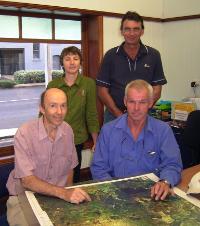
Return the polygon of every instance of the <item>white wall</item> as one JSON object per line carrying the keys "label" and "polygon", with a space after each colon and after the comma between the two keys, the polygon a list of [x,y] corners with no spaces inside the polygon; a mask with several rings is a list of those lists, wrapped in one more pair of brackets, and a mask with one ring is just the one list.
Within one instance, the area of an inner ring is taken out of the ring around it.
{"label": "white wall", "polygon": [[[184,97],[190,97],[195,94],[190,86],[191,81],[196,80],[200,81],[200,23],[200,19],[196,20],[192,20],[175,22],[165,23],[163,29],[163,44],[164,48],[163,53],[163,60],[164,64],[165,72],[168,82],[168,84],[164,87],[162,95],[163,98],[174,99],[180,100]],[[200,97],[200,92],[199,88],[196,88],[196,94]]]}
{"label": "white wall", "polygon": [[200,0],[163,0],[163,11],[164,13],[163,18],[178,17],[180,16],[195,15],[200,13]]}
{"label": "white wall", "polygon": [[145,44],[153,47],[159,50],[162,56],[163,48],[163,39],[162,41],[163,35],[163,25],[162,23],[152,22],[148,22],[144,21],[145,30],[144,31],[144,35],[142,36],[142,40],[144,43]]}
{"label": "white wall", "polygon": [[162,17],[163,1],[161,0],[108,0],[53,0],[55,1],[49,0],[13,0],[12,2],[30,3],[35,4],[40,4],[54,6],[58,6],[75,8],[102,11],[112,12],[119,13],[124,13],[129,10],[137,11],[142,15],[161,18]]}
{"label": "white wall", "polygon": [[113,47],[118,46],[123,40],[123,36],[121,36],[120,29],[120,25],[121,19],[119,18],[104,17],[103,20],[103,37],[104,49],[104,53],[109,49]]}
{"label": "white wall", "polygon": [[[38,4],[54,6],[68,7],[73,8],[93,10],[111,12],[120,13],[124,13],[129,10],[137,11],[139,13],[144,16],[159,18],[165,18],[183,16],[199,14],[200,12],[200,0],[108,0],[75,0],[44,0],[42,1],[38,0],[12,0],[9,2],[18,2],[25,3]],[[8,1],[6,0],[0,0],[3,1]]]}
{"label": "white wall", "polygon": [[[179,100],[185,97],[189,97],[194,96],[194,90],[190,86],[191,81],[196,80],[200,81],[200,68],[199,70],[200,59],[199,55],[200,51],[200,19],[196,20],[187,20],[175,22],[163,23],[163,59],[165,72],[168,82],[168,84],[163,88],[162,97],[164,99],[174,99]],[[163,0],[163,6],[164,18],[177,17],[184,16],[195,15],[200,13],[200,0]],[[199,87],[195,89],[196,96],[200,97],[200,89]]]}

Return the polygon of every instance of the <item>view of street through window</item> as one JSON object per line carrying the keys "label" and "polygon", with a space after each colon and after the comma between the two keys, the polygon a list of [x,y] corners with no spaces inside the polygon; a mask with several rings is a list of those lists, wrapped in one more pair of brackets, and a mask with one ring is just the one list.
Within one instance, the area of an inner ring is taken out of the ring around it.
{"label": "view of street through window", "polygon": [[44,91],[45,87],[44,85],[39,85],[41,86],[34,86],[20,87],[4,89],[1,89],[0,102],[0,130],[2,129],[6,129],[17,128],[23,123],[31,119],[33,119],[37,117],[39,112],[38,107],[39,106],[40,94]]}

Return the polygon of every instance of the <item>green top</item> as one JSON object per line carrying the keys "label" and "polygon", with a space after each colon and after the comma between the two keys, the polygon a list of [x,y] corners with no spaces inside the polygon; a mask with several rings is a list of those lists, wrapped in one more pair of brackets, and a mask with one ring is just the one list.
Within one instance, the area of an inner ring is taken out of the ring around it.
{"label": "green top", "polygon": [[57,78],[53,80],[48,84],[47,88],[58,88],[64,91],[67,96],[67,113],[65,117],[65,121],[69,123],[73,129],[75,140],[75,144],[80,144],[84,142],[88,139],[88,134],[100,131],[99,130],[99,126],[96,105],[96,88],[95,81],[90,78],[80,75],[79,74],[75,82],[71,87],[66,84],[63,77],[61,78]]}

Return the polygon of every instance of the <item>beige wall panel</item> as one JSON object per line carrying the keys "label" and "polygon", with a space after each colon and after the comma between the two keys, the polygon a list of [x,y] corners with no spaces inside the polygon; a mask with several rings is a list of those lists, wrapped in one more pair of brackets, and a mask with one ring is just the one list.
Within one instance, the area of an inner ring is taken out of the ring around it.
{"label": "beige wall panel", "polygon": [[158,49],[162,56],[163,46],[162,38],[163,34],[163,25],[162,23],[150,22],[144,22],[145,29],[144,31],[144,35],[142,36],[142,40],[144,44],[148,45],[157,49]]}
{"label": "beige wall panel", "polygon": [[192,15],[200,14],[200,0],[163,0],[163,6],[164,18],[177,17],[183,16]]}
{"label": "beige wall panel", "polygon": [[152,17],[156,17],[160,18],[162,17],[163,1],[159,0],[108,0],[76,0],[45,0],[41,1],[37,0],[14,0],[11,2],[18,2],[35,4],[39,4],[57,6],[76,8],[83,9],[88,9],[92,10],[103,11],[119,13],[124,13],[129,10],[131,10],[136,11],[142,15]]}
{"label": "beige wall panel", "polygon": [[104,53],[109,49],[113,47],[118,46],[122,41],[123,43],[123,37],[121,36],[120,29],[120,25],[121,19],[117,18],[105,17],[103,19],[103,31],[104,49]]}
{"label": "beige wall panel", "polygon": [[[163,58],[165,66],[165,71],[168,83],[164,88],[163,93],[163,98],[174,99],[180,100],[185,97],[189,97],[194,96],[193,90],[190,86],[191,81],[196,80],[200,81],[200,59],[199,55],[200,51],[200,19],[196,20],[184,21],[168,23],[164,24],[163,43]],[[200,89],[198,86],[196,89],[196,93],[200,98]]]}

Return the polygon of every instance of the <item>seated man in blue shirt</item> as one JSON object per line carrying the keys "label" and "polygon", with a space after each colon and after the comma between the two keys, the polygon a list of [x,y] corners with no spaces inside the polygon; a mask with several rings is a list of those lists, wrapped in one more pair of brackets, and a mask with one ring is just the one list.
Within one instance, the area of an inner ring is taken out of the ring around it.
{"label": "seated man in blue shirt", "polygon": [[164,200],[171,191],[170,187],[172,187],[180,181],[182,168],[182,163],[179,148],[171,129],[167,124],[148,115],[148,111],[151,107],[153,102],[153,87],[144,80],[134,80],[127,85],[125,91],[124,103],[127,109],[127,113],[104,125],[99,136],[91,167],[93,179],[101,180],[110,179],[113,177],[121,178],[145,174],[151,172],[157,175],[160,179],[151,189],[151,197],[157,200]]}

